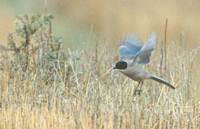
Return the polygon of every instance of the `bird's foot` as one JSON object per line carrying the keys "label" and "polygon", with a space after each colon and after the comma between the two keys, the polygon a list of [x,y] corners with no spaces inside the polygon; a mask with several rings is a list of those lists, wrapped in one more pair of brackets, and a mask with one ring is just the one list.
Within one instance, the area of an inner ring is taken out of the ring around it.
{"label": "bird's foot", "polygon": [[141,89],[139,90],[136,89],[134,92],[134,96],[139,95],[141,95],[142,90]]}

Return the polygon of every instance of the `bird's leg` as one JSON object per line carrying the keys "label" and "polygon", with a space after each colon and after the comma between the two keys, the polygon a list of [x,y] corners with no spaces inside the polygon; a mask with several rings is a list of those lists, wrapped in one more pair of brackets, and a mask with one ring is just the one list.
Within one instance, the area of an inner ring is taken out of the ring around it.
{"label": "bird's leg", "polygon": [[[137,90],[139,87],[141,82],[139,81],[137,86],[134,90],[134,95],[137,95],[138,90]],[[140,94],[140,93],[139,92],[139,94]]]}
{"label": "bird's leg", "polygon": [[139,81],[137,86],[134,91],[134,95],[137,95],[138,94],[139,96],[142,90],[143,81]]}
{"label": "bird's leg", "polygon": [[142,90],[143,82],[144,81],[141,81],[140,89],[138,91],[139,96]]}

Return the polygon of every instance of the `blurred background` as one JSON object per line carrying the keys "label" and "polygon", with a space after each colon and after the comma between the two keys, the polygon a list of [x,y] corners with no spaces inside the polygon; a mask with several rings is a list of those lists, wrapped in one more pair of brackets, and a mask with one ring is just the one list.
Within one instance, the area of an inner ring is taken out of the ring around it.
{"label": "blurred background", "polygon": [[[15,31],[15,17],[19,15],[40,13],[45,14],[51,14],[54,16],[53,25],[53,32],[55,36],[62,36],[64,41],[64,47],[73,49],[93,47],[97,42],[104,43],[116,51],[120,40],[128,33],[133,32],[141,39],[145,41],[150,32],[156,32],[158,36],[158,44],[164,39],[165,22],[168,18],[167,37],[167,44],[176,43],[185,43],[188,50],[190,51],[200,45],[200,14],[199,16],[200,8],[200,0],[156,0],[152,1],[148,0],[0,0],[0,9],[1,7],[0,16],[0,43],[6,43],[8,33]],[[196,80],[199,80],[200,73],[198,71],[200,59],[195,60],[193,69]],[[184,42],[180,41],[182,36],[184,38]]]}
{"label": "blurred background", "polygon": [[15,16],[27,13],[29,14],[40,13],[51,13],[54,17],[53,30],[55,34],[64,38],[65,46],[84,46],[86,42],[92,43],[99,40],[103,40],[108,44],[117,44],[122,37],[129,32],[133,32],[137,34],[141,39],[145,39],[149,32],[153,31],[158,34],[159,40],[163,39],[164,35],[164,29],[166,17],[168,20],[168,25],[167,40],[169,41],[176,40],[182,33],[185,37],[186,41],[191,45],[188,46],[194,47],[199,45],[200,37],[200,17],[199,13],[200,9],[200,0],[170,0],[166,1],[162,0],[157,0],[153,1],[147,0],[0,0],[0,9],[1,7],[0,16],[1,17],[0,24],[0,42],[6,42],[7,34],[14,31],[15,24],[14,23]]}

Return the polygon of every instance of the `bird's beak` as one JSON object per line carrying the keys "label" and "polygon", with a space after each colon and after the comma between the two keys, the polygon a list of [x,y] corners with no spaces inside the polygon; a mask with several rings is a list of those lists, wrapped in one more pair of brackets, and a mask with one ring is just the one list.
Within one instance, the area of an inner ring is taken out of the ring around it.
{"label": "bird's beak", "polygon": [[114,64],[112,64],[112,69],[116,69],[116,65]]}

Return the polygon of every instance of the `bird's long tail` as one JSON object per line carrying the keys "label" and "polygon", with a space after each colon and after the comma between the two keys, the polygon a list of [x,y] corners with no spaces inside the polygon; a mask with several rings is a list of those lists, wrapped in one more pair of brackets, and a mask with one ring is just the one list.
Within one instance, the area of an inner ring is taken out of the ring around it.
{"label": "bird's long tail", "polygon": [[171,84],[165,80],[161,78],[154,75],[153,75],[149,78],[156,81],[157,81],[166,85],[173,89],[175,89],[175,87]]}

